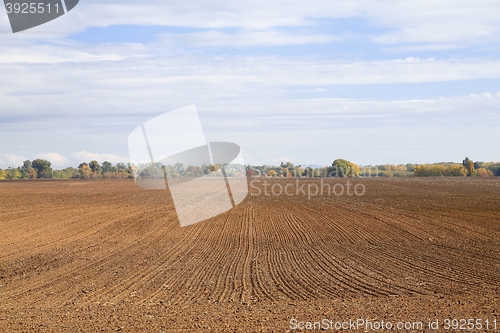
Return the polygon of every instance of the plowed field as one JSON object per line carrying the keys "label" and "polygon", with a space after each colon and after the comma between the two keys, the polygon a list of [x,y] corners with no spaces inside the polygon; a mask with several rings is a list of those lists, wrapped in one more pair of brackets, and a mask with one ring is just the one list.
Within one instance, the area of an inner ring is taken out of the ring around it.
{"label": "plowed field", "polygon": [[[497,319],[497,331],[500,332],[499,304],[500,284],[500,179],[416,178],[412,179],[357,179],[349,182],[366,186],[366,195],[317,195],[310,198],[294,191],[292,195],[258,195],[255,186],[245,201],[230,211],[200,223],[181,229],[168,191],[139,189],[132,181],[30,181],[0,182],[0,332],[155,332],[200,331],[283,332],[291,330],[290,320],[307,321],[358,319],[426,322],[430,319],[465,318]],[[319,180],[300,180],[301,184],[319,184]],[[291,180],[281,179],[270,183],[285,185]],[[327,180],[332,184],[346,184],[346,180]]]}

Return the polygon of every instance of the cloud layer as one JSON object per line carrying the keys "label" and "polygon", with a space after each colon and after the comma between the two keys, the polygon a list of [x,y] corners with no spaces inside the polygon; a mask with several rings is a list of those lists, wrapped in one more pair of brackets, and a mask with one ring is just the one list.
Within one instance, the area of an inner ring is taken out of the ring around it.
{"label": "cloud layer", "polygon": [[[361,164],[415,160],[428,161],[440,156],[458,159],[470,150],[487,159],[500,159],[493,153],[499,105],[500,60],[497,54],[500,3],[493,1],[466,2],[448,1],[311,1],[196,2],[170,1],[131,2],[86,0],[68,14],[41,27],[17,34],[10,34],[6,13],[0,10],[0,100],[0,168],[16,163],[25,158],[46,157],[59,167],[91,160],[121,162],[128,154],[126,145],[128,133],[139,124],[159,114],[187,105],[196,103],[209,139],[238,142],[254,160],[272,161],[281,156],[325,163],[332,158],[352,154]],[[456,132],[468,127],[482,134],[482,145],[467,141],[457,146]],[[470,88],[454,92],[453,83],[471,81]],[[427,94],[424,85],[439,84],[443,87],[439,92]],[[378,87],[401,87],[416,91],[403,98],[396,89]],[[347,138],[351,146],[330,143],[339,141],[336,134]],[[434,153],[435,139],[442,143]]]}

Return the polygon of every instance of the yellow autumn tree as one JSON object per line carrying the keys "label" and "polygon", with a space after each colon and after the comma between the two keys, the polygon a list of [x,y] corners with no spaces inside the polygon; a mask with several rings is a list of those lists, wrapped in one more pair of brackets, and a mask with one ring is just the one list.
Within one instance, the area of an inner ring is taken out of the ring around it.
{"label": "yellow autumn tree", "polygon": [[477,176],[482,177],[489,177],[493,176],[493,172],[484,168],[481,168],[477,169]]}
{"label": "yellow autumn tree", "polygon": [[277,173],[275,170],[270,170],[267,172],[267,176],[270,177],[276,177]]}
{"label": "yellow autumn tree", "polygon": [[467,169],[468,173],[467,176],[474,176],[476,175],[476,171],[474,167],[474,162],[467,157],[466,157],[464,161],[463,162],[463,166]]}
{"label": "yellow autumn tree", "polygon": [[332,165],[329,169],[329,176],[332,177],[357,177],[361,176],[361,172],[359,166],[356,164],[347,160],[343,159],[338,159],[334,161],[333,161]]}

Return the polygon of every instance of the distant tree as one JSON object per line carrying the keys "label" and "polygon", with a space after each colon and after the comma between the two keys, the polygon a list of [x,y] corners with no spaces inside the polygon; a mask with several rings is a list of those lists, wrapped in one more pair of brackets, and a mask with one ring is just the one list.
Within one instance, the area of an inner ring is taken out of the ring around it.
{"label": "distant tree", "polygon": [[293,170],[293,176],[295,177],[299,177],[303,176],[305,172],[303,168],[302,169],[301,165],[296,166]]}
{"label": "distant tree", "polygon": [[309,177],[307,178],[311,177],[315,177],[315,172],[314,172],[315,170],[311,167],[306,167],[304,171],[304,176]]}
{"label": "distant tree", "polygon": [[5,171],[5,178],[8,179],[12,180],[17,179],[21,179],[22,177],[21,173],[18,168],[14,168],[10,167],[6,170]]}
{"label": "distant tree", "polygon": [[145,165],[140,165],[139,169],[136,171],[138,172],[140,177],[144,179],[164,179],[165,174],[163,169],[160,165],[154,164],[149,163]]}
{"label": "distant tree", "polygon": [[267,172],[267,176],[270,177],[275,177],[277,176],[277,172],[274,170],[270,170]]}
{"label": "distant tree", "polygon": [[165,166],[164,169],[166,175],[171,178],[180,178],[182,177],[176,170],[173,166],[169,165],[167,166]]}
{"label": "distant tree", "polygon": [[477,176],[482,177],[489,177],[493,176],[493,173],[491,171],[484,168],[480,168],[478,169],[477,170]]}
{"label": "distant tree", "polygon": [[475,163],[474,161],[474,167],[476,170],[482,168],[486,167],[485,166],[485,163],[484,162],[480,162],[476,161]]}
{"label": "distant tree", "polygon": [[20,179],[25,179],[29,178],[29,174],[24,168],[20,166],[20,167],[17,168],[17,169],[19,172],[21,176],[20,175]]}
{"label": "distant tree", "polygon": [[484,163],[483,167],[489,170],[495,175],[496,175],[497,171],[500,170],[500,163]]}
{"label": "distant tree", "polygon": [[176,163],[174,166],[175,170],[180,174],[183,174],[185,170],[184,164],[180,163]]}
{"label": "distant tree", "polygon": [[413,164],[406,164],[406,167],[407,171],[412,172],[415,170],[415,165]]}
{"label": "distant tree", "polygon": [[32,179],[36,179],[37,177],[37,171],[35,169],[31,168],[30,170],[29,168],[28,174],[28,178]]}
{"label": "distant tree", "polygon": [[70,167],[60,170],[56,170],[52,171],[52,177],[56,179],[72,179],[79,178],[80,176],[79,169],[73,168],[74,167]]}
{"label": "distant tree", "polygon": [[89,163],[89,166],[92,171],[92,172],[96,173],[100,173],[101,171],[101,167],[99,163],[95,160],[94,160]]}
{"label": "distant tree", "polygon": [[123,171],[126,172],[128,168],[126,164],[124,163],[117,163],[116,166],[117,167],[119,171]]}
{"label": "distant tree", "polygon": [[30,179],[37,178],[37,172],[33,167],[33,165],[31,161],[29,160],[25,160],[22,166],[18,167],[18,169],[21,174],[21,178],[23,179],[32,178]]}
{"label": "distant tree", "polygon": [[113,167],[112,163],[108,162],[109,161],[104,161],[102,164],[102,173],[105,173],[112,172],[112,169]]}
{"label": "distant tree", "polygon": [[1,169],[0,170],[0,180],[4,180],[6,175],[4,171]]}
{"label": "distant tree", "polygon": [[463,165],[467,170],[468,174],[466,175],[470,177],[475,175],[476,173],[474,165],[474,162],[467,157],[463,161]]}
{"label": "distant tree", "polygon": [[347,160],[343,159],[336,159],[332,164],[332,165],[329,170],[329,176],[334,177],[359,177],[361,174],[360,170],[358,165]]}
{"label": "distant tree", "polygon": [[[203,173],[207,175],[214,173],[218,173],[220,169],[220,165],[216,164],[212,164],[208,165],[203,165],[202,168]],[[179,163],[175,165],[174,168],[179,174],[181,174],[185,171],[181,171],[183,170],[183,165],[180,163]]]}
{"label": "distant tree", "polygon": [[43,159],[36,159],[32,161],[32,168],[36,170],[37,178],[51,178],[52,175],[51,172],[52,171],[51,164],[52,163],[47,160]]}
{"label": "distant tree", "polygon": [[200,167],[194,166],[188,166],[185,171],[184,175],[187,177],[198,177],[202,176],[204,172],[203,171]]}
{"label": "distant tree", "polygon": [[82,162],[78,167],[79,173],[79,177],[85,179],[91,178],[90,177],[92,173],[92,170],[89,165],[85,162]]}
{"label": "distant tree", "polygon": [[416,166],[414,172],[414,176],[418,177],[435,176],[466,176],[468,173],[467,169],[462,165],[458,164],[447,164],[442,163],[440,164],[424,164]]}
{"label": "distant tree", "polygon": [[27,172],[29,172],[29,170],[33,169],[33,166],[31,161],[29,160],[25,160],[23,163],[23,164],[22,168]]}
{"label": "distant tree", "polygon": [[467,176],[468,172],[466,168],[462,165],[458,164],[453,164],[449,166],[448,167],[448,173],[445,175],[454,176]]}
{"label": "distant tree", "polygon": [[293,167],[295,167],[293,163],[288,161],[289,162],[283,163],[285,162],[281,162],[280,165],[281,168],[286,168],[290,170],[295,168]]}

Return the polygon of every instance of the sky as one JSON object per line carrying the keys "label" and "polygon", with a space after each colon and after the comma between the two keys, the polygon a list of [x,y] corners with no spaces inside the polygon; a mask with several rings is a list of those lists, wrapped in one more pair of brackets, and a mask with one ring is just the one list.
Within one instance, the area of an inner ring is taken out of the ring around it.
{"label": "sky", "polygon": [[300,164],[330,165],[338,157],[363,165],[461,161],[467,156],[475,161],[500,161],[500,2],[493,0],[461,1],[442,0],[396,1],[389,0],[327,1],[180,1],[82,0],[73,10],[53,21],[23,32],[12,34],[5,8],[0,8],[0,168],[20,166],[25,159],[47,158],[55,168],[74,167],[84,161],[129,162],[128,136],[140,124],[169,111],[195,104],[208,141],[228,141],[240,145],[247,164],[279,164],[282,160]]}

